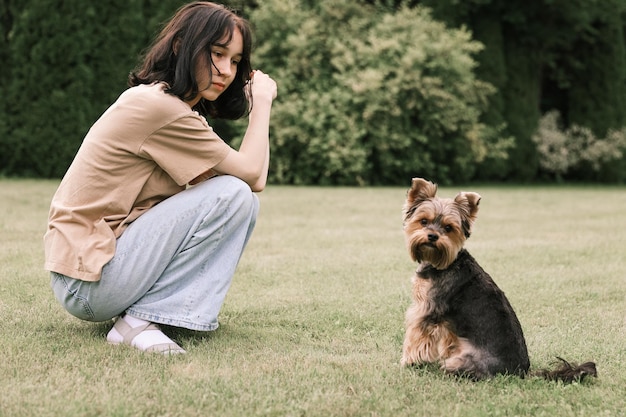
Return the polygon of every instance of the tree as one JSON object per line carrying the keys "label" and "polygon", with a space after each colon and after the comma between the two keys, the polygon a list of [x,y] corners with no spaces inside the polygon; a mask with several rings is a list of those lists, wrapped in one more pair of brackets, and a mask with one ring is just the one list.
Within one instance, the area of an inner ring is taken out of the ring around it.
{"label": "tree", "polygon": [[[432,7],[435,16],[455,26],[466,25],[473,31],[474,37],[485,45],[484,51],[478,55],[479,64],[477,75],[497,87],[498,93],[491,97],[489,110],[483,120],[489,124],[505,121],[511,134],[516,138],[516,145],[511,154],[511,163],[504,177],[530,181],[537,175],[538,156],[531,138],[537,128],[541,114],[551,110],[558,110],[567,124],[577,124],[592,129],[596,135],[603,136],[610,129],[618,129],[626,124],[626,54],[624,46],[624,14],[626,10],[626,0],[612,0],[592,2],[585,0],[470,0],[462,2],[455,0],[423,0],[419,3]],[[601,178],[622,181],[626,180],[625,161],[621,159],[608,164]],[[492,170],[481,170],[491,176]]]}
{"label": "tree", "polygon": [[2,165],[5,172],[25,176],[58,177],[64,173],[89,126],[124,87],[128,70],[138,49],[137,39],[133,36],[132,28],[141,24],[140,1],[84,2],[80,0],[69,0],[61,3],[51,0],[31,0],[15,14],[10,47],[12,81],[7,90],[8,135],[3,140],[3,145],[11,150]]}

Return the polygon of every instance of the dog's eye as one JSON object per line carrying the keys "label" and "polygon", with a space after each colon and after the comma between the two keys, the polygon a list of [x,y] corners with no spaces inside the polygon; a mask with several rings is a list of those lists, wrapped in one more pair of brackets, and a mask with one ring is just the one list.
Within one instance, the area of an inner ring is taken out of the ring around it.
{"label": "dog's eye", "polygon": [[452,232],[453,231],[453,227],[450,225],[446,225],[444,228],[445,232],[448,233]]}
{"label": "dog's eye", "polygon": [[420,223],[422,226],[426,226],[428,224],[428,220],[426,219],[422,219],[421,218]]}

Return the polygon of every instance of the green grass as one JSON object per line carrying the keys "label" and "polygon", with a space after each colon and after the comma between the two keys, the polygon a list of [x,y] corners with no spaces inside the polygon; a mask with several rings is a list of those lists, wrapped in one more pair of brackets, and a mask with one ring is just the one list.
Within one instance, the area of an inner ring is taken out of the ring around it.
{"label": "green grass", "polygon": [[[258,226],[240,265],[220,317],[221,328],[209,335],[171,328],[169,333],[189,351],[187,355],[169,358],[107,345],[104,338],[112,323],[85,323],[68,315],[54,300],[43,264],[42,241],[50,199],[58,183],[54,181],[1,180],[0,189],[0,416],[515,416],[624,416],[626,377],[622,368],[626,362],[626,189],[614,187],[467,187],[482,194],[481,210],[468,249],[508,295],[524,328],[533,369],[550,365],[557,355],[576,361],[594,360],[598,363],[599,378],[583,384],[564,385],[531,378],[498,377],[492,380],[474,383],[443,376],[435,367],[404,369],[399,366],[404,312],[409,304],[410,278],[415,267],[405,250],[400,217],[405,188],[320,188],[270,187],[260,195],[262,206]],[[441,194],[451,196],[459,190],[443,188]]]}

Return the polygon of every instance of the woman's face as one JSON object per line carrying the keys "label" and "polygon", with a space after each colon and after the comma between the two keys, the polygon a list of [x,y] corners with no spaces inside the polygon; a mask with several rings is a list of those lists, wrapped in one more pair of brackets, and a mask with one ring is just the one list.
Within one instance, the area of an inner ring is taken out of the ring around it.
{"label": "woman's face", "polygon": [[235,28],[233,32],[232,38],[228,44],[226,38],[211,46],[211,57],[213,64],[212,66],[204,54],[199,60],[196,67],[196,79],[198,84],[199,94],[196,98],[187,102],[192,108],[203,98],[210,101],[216,100],[230,85],[234,79],[237,73],[237,67],[242,58],[243,50],[243,39],[239,29]]}

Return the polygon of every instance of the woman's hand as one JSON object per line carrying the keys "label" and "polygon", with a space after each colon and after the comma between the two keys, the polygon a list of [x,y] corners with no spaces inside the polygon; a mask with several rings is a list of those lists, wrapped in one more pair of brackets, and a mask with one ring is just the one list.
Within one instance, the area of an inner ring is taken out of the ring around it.
{"label": "woman's hand", "polygon": [[250,92],[253,104],[258,101],[271,103],[277,96],[277,86],[275,81],[266,74],[259,70],[254,70],[250,82]]}

